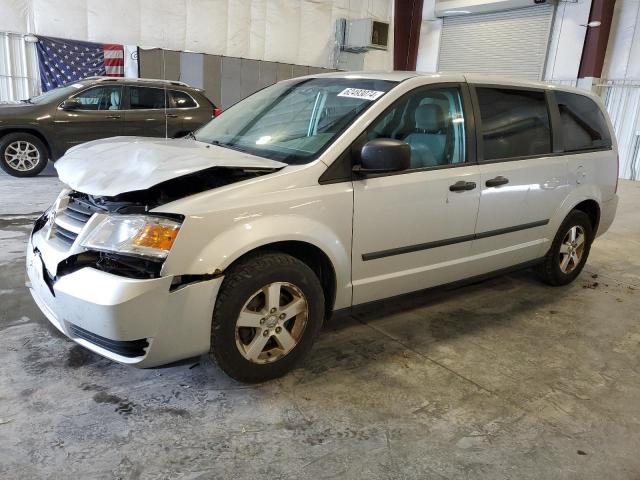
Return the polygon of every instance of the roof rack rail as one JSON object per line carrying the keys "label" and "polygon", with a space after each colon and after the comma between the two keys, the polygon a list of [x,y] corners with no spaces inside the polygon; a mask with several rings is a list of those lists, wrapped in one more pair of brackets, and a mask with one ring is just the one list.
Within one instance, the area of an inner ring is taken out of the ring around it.
{"label": "roof rack rail", "polygon": [[90,77],[86,77],[77,81],[89,80],[100,81],[120,81],[142,82],[140,83],[148,82],[167,83],[165,84],[189,87],[191,86],[187,83],[175,80],[144,78],[121,77],[101,76],[92,76]]}

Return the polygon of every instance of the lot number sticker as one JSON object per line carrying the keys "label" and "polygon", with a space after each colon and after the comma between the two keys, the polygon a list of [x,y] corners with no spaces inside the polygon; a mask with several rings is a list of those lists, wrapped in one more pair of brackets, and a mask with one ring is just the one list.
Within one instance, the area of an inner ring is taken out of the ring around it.
{"label": "lot number sticker", "polygon": [[386,92],[381,91],[377,91],[364,89],[350,88],[346,88],[336,96],[341,97],[345,97],[362,99],[372,101],[377,99]]}

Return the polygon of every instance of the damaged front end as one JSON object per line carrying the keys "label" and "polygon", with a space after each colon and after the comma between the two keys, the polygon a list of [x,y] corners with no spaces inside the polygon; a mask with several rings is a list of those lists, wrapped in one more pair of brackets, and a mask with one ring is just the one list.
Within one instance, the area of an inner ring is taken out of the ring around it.
{"label": "damaged front end", "polygon": [[[47,269],[45,275],[50,286],[63,276],[86,267],[133,279],[145,279],[160,278],[164,257],[115,251],[104,248],[93,248],[87,244],[87,235],[100,226],[100,221],[113,216],[117,218],[146,218],[165,219],[179,225],[184,220],[184,216],[170,213],[150,212],[162,205],[188,196],[264,175],[273,172],[274,168],[242,168],[217,166],[165,181],[146,189],[126,192],[111,196],[95,195],[69,190],[62,193],[52,208],[43,214],[34,224],[33,234],[48,227],[45,237],[61,252],[66,249],[67,253],[52,269]],[[174,278],[173,290],[198,280],[193,274]],[[211,275],[202,275],[203,281],[220,273],[213,271]]]}
{"label": "damaged front end", "polygon": [[228,150],[207,146],[199,142],[132,139],[113,139],[109,141],[90,142],[74,149],[56,164],[60,179],[71,188],[61,193],[54,204],[35,223],[27,248],[26,265],[30,292],[43,313],[58,330],[79,344],[114,361],[140,367],[154,366],[200,354],[209,350],[212,304],[223,280],[220,270],[200,275],[163,272],[163,268],[173,246],[185,232],[189,218],[172,208],[172,213],[162,212],[162,206],[188,196],[253,179],[279,170],[286,165]]}

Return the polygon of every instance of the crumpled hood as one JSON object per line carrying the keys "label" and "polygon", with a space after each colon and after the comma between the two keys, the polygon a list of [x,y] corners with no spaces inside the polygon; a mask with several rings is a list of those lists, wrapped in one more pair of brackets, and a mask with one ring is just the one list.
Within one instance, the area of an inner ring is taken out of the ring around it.
{"label": "crumpled hood", "polygon": [[90,142],[74,147],[55,163],[60,180],[73,189],[87,194],[99,196],[113,196],[127,192],[147,189],[162,182],[213,167],[282,169],[286,164],[225,148],[215,146],[189,139],[159,139],[140,137],[115,137]]}

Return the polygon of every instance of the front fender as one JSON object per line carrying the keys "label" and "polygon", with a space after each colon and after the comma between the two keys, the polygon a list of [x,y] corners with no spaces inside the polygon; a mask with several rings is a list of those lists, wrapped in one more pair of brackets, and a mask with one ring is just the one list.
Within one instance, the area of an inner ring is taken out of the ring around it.
{"label": "front fender", "polygon": [[288,241],[296,241],[308,243],[318,248],[326,254],[333,266],[336,276],[336,306],[350,304],[350,227],[348,237],[334,230],[327,225],[315,219],[298,215],[272,215],[264,217],[237,219],[232,226],[212,237],[208,237],[206,233],[211,227],[204,218],[190,217],[181,228],[179,242],[175,242],[177,249],[172,251],[162,270],[162,275],[210,274],[224,271],[235,261],[243,255],[255,249],[279,242]]}

